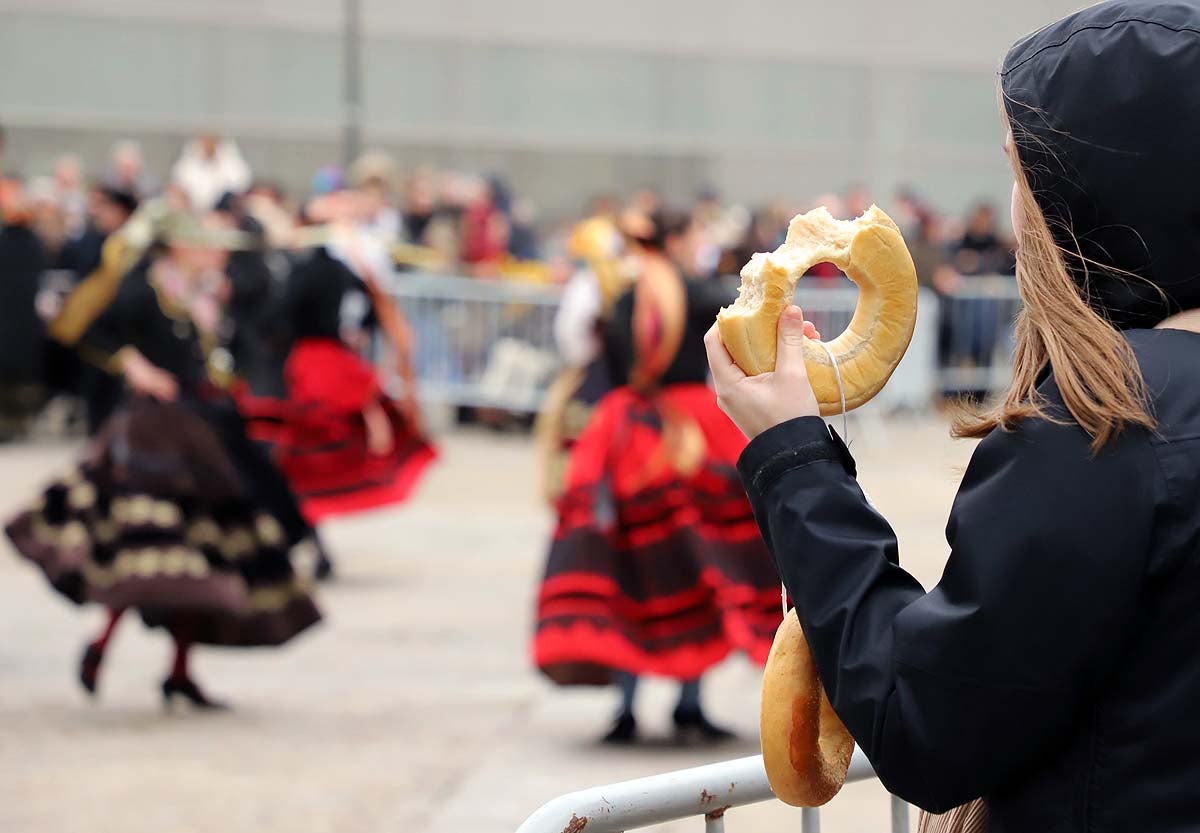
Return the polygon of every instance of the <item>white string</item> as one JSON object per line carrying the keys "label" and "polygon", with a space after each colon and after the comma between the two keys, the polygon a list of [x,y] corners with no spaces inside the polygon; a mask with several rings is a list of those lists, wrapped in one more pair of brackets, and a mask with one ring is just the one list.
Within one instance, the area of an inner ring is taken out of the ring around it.
{"label": "white string", "polygon": [[828,355],[835,372],[835,376],[838,387],[840,402],[841,414],[843,425],[843,440],[849,447],[850,440],[848,432],[848,422],[845,393],[839,367],[836,358],[829,345],[823,341],[817,342],[823,347]]}
{"label": "white string", "polygon": [[[843,441],[849,446],[848,420],[844,387],[837,360],[828,343],[821,341],[817,341],[826,352],[834,369],[835,377],[838,387],[843,428]],[[786,584],[781,583],[781,600],[783,615],[786,619],[789,610]],[[867,497],[868,502],[874,508],[873,502]]]}

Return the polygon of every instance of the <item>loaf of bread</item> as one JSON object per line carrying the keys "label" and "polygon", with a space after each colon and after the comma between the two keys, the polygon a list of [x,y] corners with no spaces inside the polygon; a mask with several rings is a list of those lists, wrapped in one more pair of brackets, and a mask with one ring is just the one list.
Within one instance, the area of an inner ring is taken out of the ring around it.
{"label": "loaf of bread", "polygon": [[874,205],[858,218],[850,221],[835,220],[823,206],[792,219],[785,241],[774,252],[755,254],[742,271],[739,295],[734,304],[721,310],[717,319],[721,338],[738,367],[751,376],[775,369],[778,324],[783,311],[792,303],[798,279],[816,264],[830,262],[840,269],[859,287],[859,299],[848,328],[827,344],[837,364],[837,373],[824,346],[805,341],[805,365],[823,415],[839,414],[843,406],[837,379],[840,371],[846,411],[864,404],[885,385],[907,348],[916,322],[917,284],[914,264],[894,221]]}
{"label": "loaf of bread", "polygon": [[796,614],[792,609],[777,631],[764,673],[761,705],[760,732],[764,763],[770,786],[779,799],[792,806],[813,807],[825,804],[838,792],[845,781],[854,747],[854,741],[834,711],[825,692]]}

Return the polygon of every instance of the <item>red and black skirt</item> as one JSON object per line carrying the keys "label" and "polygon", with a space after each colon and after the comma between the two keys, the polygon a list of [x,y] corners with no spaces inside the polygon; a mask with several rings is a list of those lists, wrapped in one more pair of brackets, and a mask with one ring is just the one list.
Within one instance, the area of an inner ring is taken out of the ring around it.
{"label": "red and black skirt", "polygon": [[535,426],[542,463],[543,491],[550,502],[556,503],[565,488],[566,471],[571,452],[589,422],[600,400],[614,388],[606,361],[601,356],[585,366],[566,369],[552,383],[544,401]]}
{"label": "red and black skirt", "polygon": [[695,679],[735,650],[745,651],[756,663],[764,664],[781,617],[779,579],[735,469],[745,438],[717,406],[714,393],[704,384],[667,386],[650,401],[623,387],[605,396],[571,453],[566,490],[558,504],[559,518],[538,597],[533,652],[536,667],[559,684],[608,684],[614,671],[657,675],[683,680]]}
{"label": "red and black skirt", "polygon": [[[274,445],[274,459],[285,474],[308,522],[315,524],[328,517],[405,502],[437,454],[414,420],[382,391],[374,368],[337,340],[322,338],[301,339],[292,349],[285,365],[287,400],[243,399],[243,409],[252,424],[252,436]],[[376,455],[369,447],[363,410],[374,402],[382,408],[390,424],[393,440],[390,451]]]}
{"label": "red and black skirt", "polygon": [[255,646],[282,644],[321,619],[304,577],[294,568],[293,559],[308,542],[299,538],[295,524],[267,509],[273,497],[261,495],[239,469],[227,446],[220,435],[234,423],[209,418],[212,407],[204,403],[170,404],[139,399],[120,409],[101,429],[80,466],[49,486],[32,505],[12,519],[4,528],[19,553],[39,567],[56,590],[77,604],[92,602],[116,609],[136,608],[148,625],[186,628],[190,640],[214,645]]}

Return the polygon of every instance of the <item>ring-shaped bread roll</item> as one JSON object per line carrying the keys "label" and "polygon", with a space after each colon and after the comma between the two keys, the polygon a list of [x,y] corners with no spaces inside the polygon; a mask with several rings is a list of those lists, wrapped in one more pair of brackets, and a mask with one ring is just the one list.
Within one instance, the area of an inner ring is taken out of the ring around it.
{"label": "ring-shaped bread roll", "polygon": [[765,768],[771,788],[779,799],[792,806],[809,807],[820,806],[832,799],[844,784],[854,747],[853,739],[833,709],[819,678],[816,666],[793,608],[787,615],[777,631],[764,672],[760,720],[760,735]]}
{"label": "ring-shaped bread roll", "polygon": [[[816,264],[831,261],[859,286],[859,300],[848,328],[825,347],[805,339],[805,365],[823,416],[836,414],[845,410],[861,406],[882,389],[907,349],[915,325],[917,294],[915,268],[895,222],[874,205],[855,221],[837,221],[822,207],[792,219],[785,242],[773,253],[756,254],[743,269],[738,301],[721,311],[717,319],[721,338],[736,363],[749,375],[768,372],[775,368],[779,318],[792,301],[797,280]],[[830,800],[843,786],[855,743],[829,702],[794,609],[779,627],[764,672],[760,726],[764,765],[775,796],[793,806],[819,806]]]}
{"label": "ring-shaped bread roll", "polygon": [[778,323],[785,308],[793,302],[796,283],[812,266],[829,261],[842,270],[859,288],[858,303],[847,329],[827,344],[837,363],[836,372],[825,349],[814,341],[804,341],[805,365],[823,416],[835,415],[843,409],[837,378],[840,371],[846,411],[866,403],[885,385],[907,348],[916,322],[917,284],[914,264],[895,222],[875,205],[857,219],[848,221],[835,220],[823,206],[792,219],[784,243],[772,253],[755,254],[743,270],[737,302],[721,310],[717,319],[721,338],[736,364],[752,376],[775,368]]}

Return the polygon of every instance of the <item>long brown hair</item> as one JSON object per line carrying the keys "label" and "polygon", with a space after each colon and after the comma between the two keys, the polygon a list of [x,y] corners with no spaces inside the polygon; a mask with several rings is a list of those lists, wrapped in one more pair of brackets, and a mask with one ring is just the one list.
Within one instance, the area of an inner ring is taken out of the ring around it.
{"label": "long brown hair", "polygon": [[[959,437],[981,437],[998,428],[1008,431],[1025,418],[1040,418],[1063,423],[1063,415],[1049,412],[1047,400],[1037,390],[1039,375],[1049,363],[1069,414],[1090,436],[1094,453],[1129,426],[1155,427],[1145,383],[1130,344],[1113,325],[1087,303],[1087,269],[1093,265],[1079,252],[1069,252],[1059,247],[1036,199],[1018,155],[1018,141],[1011,138],[1008,146],[1016,180],[1015,199],[1023,220],[1018,239],[1017,286],[1024,304],[1016,319],[1013,379],[1002,400],[989,410],[965,414],[957,419],[952,432]],[[1067,268],[1067,256],[1080,263],[1086,277],[1081,287]]]}

